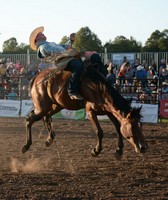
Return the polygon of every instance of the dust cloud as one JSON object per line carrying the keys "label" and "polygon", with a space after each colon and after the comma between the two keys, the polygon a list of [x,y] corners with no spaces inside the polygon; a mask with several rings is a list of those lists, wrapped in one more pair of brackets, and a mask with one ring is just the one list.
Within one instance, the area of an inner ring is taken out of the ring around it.
{"label": "dust cloud", "polygon": [[44,172],[48,169],[47,168],[49,161],[50,160],[46,159],[34,158],[33,155],[30,159],[25,162],[21,161],[17,160],[19,159],[13,158],[12,157],[11,162],[10,169],[11,167],[11,172],[20,173],[25,173]]}

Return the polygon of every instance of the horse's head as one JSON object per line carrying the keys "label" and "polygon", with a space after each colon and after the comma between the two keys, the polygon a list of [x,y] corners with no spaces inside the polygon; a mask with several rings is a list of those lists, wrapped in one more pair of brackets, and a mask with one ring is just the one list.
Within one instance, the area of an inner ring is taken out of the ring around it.
{"label": "horse's head", "polygon": [[134,148],[136,152],[145,153],[147,148],[147,146],[144,137],[142,133],[142,130],[140,121],[141,117],[140,113],[141,107],[139,108],[133,108],[130,113],[129,112],[125,119],[124,117],[123,120],[122,118],[120,130],[124,138],[126,138],[131,144]]}

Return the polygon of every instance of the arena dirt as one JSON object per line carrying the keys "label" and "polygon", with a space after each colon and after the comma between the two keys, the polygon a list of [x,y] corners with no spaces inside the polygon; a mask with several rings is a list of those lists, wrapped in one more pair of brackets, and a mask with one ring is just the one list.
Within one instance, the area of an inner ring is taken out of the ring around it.
{"label": "arena dirt", "polygon": [[7,200],[24,199],[39,200],[109,200],[113,199],[120,200],[134,200],[149,199],[155,200],[168,199],[168,124],[144,124],[143,131],[148,143],[148,152],[144,155],[136,154],[128,142],[124,140],[125,147],[122,159],[118,161],[115,159],[114,152],[117,145],[117,136],[113,125],[108,121],[101,121],[101,125],[104,131],[103,150],[101,154],[97,157],[91,157],[91,150],[96,143],[96,136],[89,121],[59,120],[54,120],[54,126],[56,134],[56,138],[52,146],[46,148],[45,143],[47,133],[45,129],[42,132],[42,122],[37,122],[32,129],[33,133],[33,143],[29,151],[22,155],[21,148],[25,141],[25,123],[24,118],[0,118],[0,200]]}

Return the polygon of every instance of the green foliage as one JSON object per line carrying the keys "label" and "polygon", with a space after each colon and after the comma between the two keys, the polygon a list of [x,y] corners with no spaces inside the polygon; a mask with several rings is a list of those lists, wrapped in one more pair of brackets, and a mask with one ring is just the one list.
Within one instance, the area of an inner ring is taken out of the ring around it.
{"label": "green foliage", "polygon": [[107,43],[105,45],[106,49],[107,47],[107,52],[116,52],[114,53],[121,52],[139,52],[141,51],[141,47],[142,47],[140,42],[138,42],[132,37],[129,39],[125,38],[127,37],[122,36],[118,36],[113,40],[115,41],[111,41],[111,40]]}
{"label": "green foliage", "polygon": [[91,51],[94,51],[92,50],[99,52],[97,53],[101,53],[102,51],[102,45],[100,40],[95,33],[94,33],[87,27],[82,27],[76,34],[76,38],[74,43],[74,47],[79,50],[83,50],[83,49]]}
{"label": "green foliage", "polygon": [[12,54],[25,54],[27,53],[27,49],[29,49],[30,53],[35,53],[35,51],[34,51],[29,47],[31,46],[24,43],[20,43],[22,44],[18,45],[17,39],[13,37],[9,39],[5,41],[4,40],[3,47],[3,53],[6,54],[4,53],[9,54],[7,53]]}
{"label": "green foliage", "polygon": [[142,51],[147,52],[161,52],[168,51],[168,29],[165,29],[165,30],[161,32],[158,30],[154,31],[151,35],[147,40],[144,47],[143,46]]}
{"label": "green foliage", "polygon": [[[102,43],[98,36],[89,29],[89,27],[82,27],[76,34],[76,38],[74,43],[74,47],[79,50],[83,50],[96,51],[100,53],[104,52],[104,48],[107,48],[107,52],[115,53],[120,52],[163,52],[168,51],[168,29],[163,30],[165,31],[160,32],[159,30],[155,30],[150,36],[145,43],[145,44],[142,48],[142,44],[140,42],[136,41],[136,39],[131,36],[129,39],[124,36],[118,36],[112,41],[111,39],[102,46]],[[15,37],[13,37],[3,42],[3,53],[23,54],[27,53],[28,48],[30,53],[37,53],[31,49],[29,45],[22,43],[19,46],[17,40]],[[64,36],[61,41],[60,44],[64,44],[68,41],[69,37],[68,36]]]}
{"label": "green foliage", "polygon": [[61,41],[60,44],[65,44],[69,39],[69,37],[65,36],[64,36]]}

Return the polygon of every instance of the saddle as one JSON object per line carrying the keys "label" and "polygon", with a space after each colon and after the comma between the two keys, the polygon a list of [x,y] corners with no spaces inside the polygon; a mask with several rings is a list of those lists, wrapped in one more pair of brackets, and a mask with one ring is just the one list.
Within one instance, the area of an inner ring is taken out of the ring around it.
{"label": "saddle", "polygon": [[77,50],[73,49],[71,49],[67,51],[60,54],[53,54],[50,56],[46,58],[45,59],[46,62],[54,64],[57,70],[61,71],[65,69],[66,68],[68,63],[75,58],[78,59],[80,58],[80,54]]}

